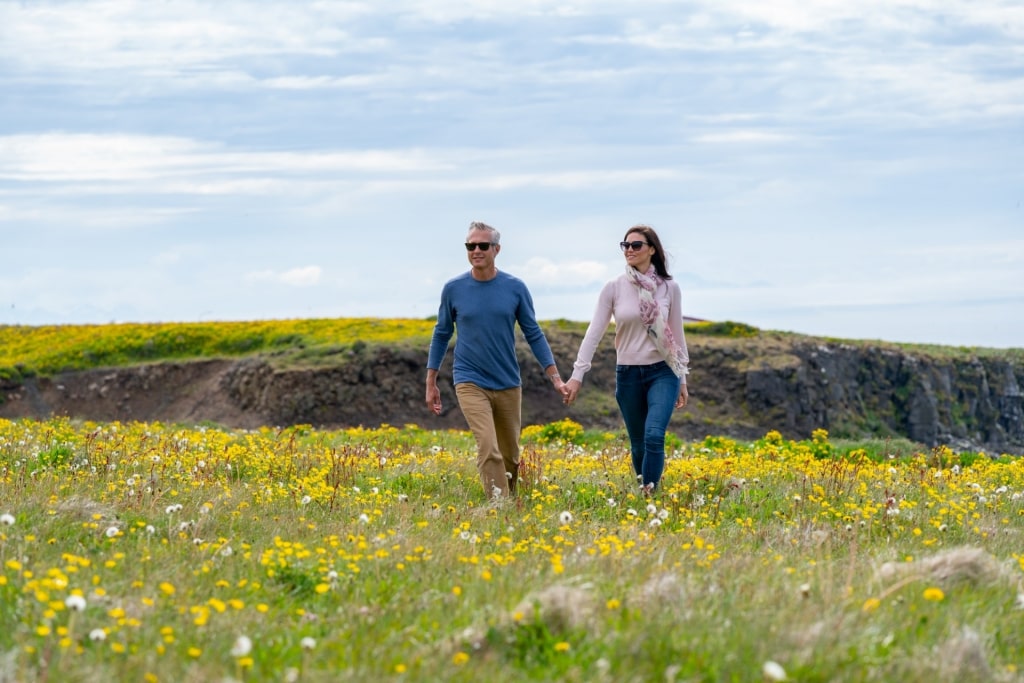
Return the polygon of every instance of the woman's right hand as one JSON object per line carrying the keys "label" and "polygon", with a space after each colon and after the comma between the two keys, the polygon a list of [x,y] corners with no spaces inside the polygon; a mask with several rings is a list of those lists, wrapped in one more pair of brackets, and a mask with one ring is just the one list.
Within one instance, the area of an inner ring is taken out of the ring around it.
{"label": "woman's right hand", "polygon": [[564,403],[567,405],[571,405],[575,400],[581,387],[581,382],[576,379],[571,379],[565,383],[564,398]]}

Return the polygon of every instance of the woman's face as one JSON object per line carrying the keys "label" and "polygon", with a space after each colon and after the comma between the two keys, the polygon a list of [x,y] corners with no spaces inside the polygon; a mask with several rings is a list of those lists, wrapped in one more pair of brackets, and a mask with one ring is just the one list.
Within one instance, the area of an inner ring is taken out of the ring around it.
{"label": "woman's face", "polygon": [[[655,252],[654,248],[648,243],[644,234],[639,232],[630,232],[626,237],[624,241],[630,245],[624,252],[624,256],[627,264],[642,273],[646,273],[650,267],[652,257]],[[631,246],[640,241],[642,244],[639,249],[633,249]]]}

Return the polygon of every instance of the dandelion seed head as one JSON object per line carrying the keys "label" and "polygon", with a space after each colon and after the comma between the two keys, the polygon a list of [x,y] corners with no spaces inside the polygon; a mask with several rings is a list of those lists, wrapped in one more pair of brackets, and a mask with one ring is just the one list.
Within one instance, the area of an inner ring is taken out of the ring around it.
{"label": "dandelion seed head", "polygon": [[769,660],[764,663],[762,667],[762,674],[765,680],[775,682],[787,681],[787,675],[783,667],[775,661]]}
{"label": "dandelion seed head", "polygon": [[85,610],[86,606],[86,599],[80,595],[73,594],[66,597],[64,602],[65,606],[71,611],[79,612]]}
{"label": "dandelion seed head", "polygon": [[316,647],[316,641],[313,637],[306,636],[301,639],[300,643],[300,647],[304,650],[310,651]]}
{"label": "dandelion seed head", "polygon": [[96,642],[100,642],[105,640],[107,635],[104,629],[100,628],[95,628],[89,632],[88,636],[91,641]]}
{"label": "dandelion seed head", "polygon": [[236,639],[230,651],[231,655],[236,658],[248,656],[251,653],[253,645],[251,639],[244,635],[239,635]]}
{"label": "dandelion seed head", "polygon": [[361,513],[358,519],[361,523],[367,524],[365,523],[369,523],[370,519],[368,515],[365,513]]}
{"label": "dandelion seed head", "polygon": [[108,538],[113,538],[117,536],[121,531],[115,526],[110,526],[105,531],[105,536]]}
{"label": "dandelion seed head", "polygon": [[9,513],[0,514],[0,525],[6,526],[10,526],[14,525],[15,521],[15,517]]}
{"label": "dandelion seed head", "polygon": [[307,495],[302,497],[301,501],[301,505],[309,505],[312,501],[312,500],[311,496]]}
{"label": "dandelion seed head", "polygon": [[657,507],[652,503],[653,504],[648,504],[646,508],[647,513],[652,515],[657,513]]}
{"label": "dandelion seed head", "polygon": [[610,498],[606,500],[609,507],[615,507],[617,506],[617,502],[614,498]]}
{"label": "dandelion seed head", "polygon": [[572,523],[573,519],[573,515],[568,511],[562,511],[559,518],[561,524],[566,525]]}

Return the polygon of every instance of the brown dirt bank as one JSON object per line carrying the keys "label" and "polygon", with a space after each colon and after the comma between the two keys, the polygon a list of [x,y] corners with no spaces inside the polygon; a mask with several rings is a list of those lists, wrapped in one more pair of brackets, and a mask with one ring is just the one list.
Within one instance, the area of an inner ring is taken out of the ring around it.
{"label": "brown dirt bank", "polygon": [[[835,437],[904,437],[930,447],[940,444],[993,453],[1024,453],[1024,366],[1013,359],[962,353],[939,357],[911,353],[891,345],[827,341],[795,335],[761,333],[757,338],[691,337],[691,406],[675,415],[671,429],[688,441],[715,434],[744,439],[757,438],[774,429],[791,438],[807,438],[815,428],[826,428]],[[186,362],[168,362],[31,378],[0,387],[0,416],[7,418],[65,416],[102,421],[211,422],[234,427],[251,428],[264,425],[309,424],[324,428],[416,424],[426,428],[466,428],[451,385],[450,353],[440,377],[445,411],[439,418],[429,414],[423,402],[426,350],[356,344],[329,356],[298,362],[284,354]],[[614,353],[609,335],[603,343],[576,406],[565,408],[523,343],[519,351],[524,381],[524,424],[542,424],[568,417],[592,429],[621,429],[614,399]],[[548,335],[563,375],[567,377],[581,336],[578,331],[550,330]]]}

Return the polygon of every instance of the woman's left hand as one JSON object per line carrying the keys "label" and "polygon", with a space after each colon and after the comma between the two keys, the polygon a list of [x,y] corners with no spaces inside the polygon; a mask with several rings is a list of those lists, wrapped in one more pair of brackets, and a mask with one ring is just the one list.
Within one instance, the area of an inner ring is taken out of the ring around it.
{"label": "woman's left hand", "polygon": [[688,401],[688,389],[686,384],[680,384],[680,390],[679,395],[675,404],[675,408],[677,409],[685,407]]}

